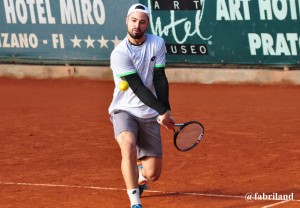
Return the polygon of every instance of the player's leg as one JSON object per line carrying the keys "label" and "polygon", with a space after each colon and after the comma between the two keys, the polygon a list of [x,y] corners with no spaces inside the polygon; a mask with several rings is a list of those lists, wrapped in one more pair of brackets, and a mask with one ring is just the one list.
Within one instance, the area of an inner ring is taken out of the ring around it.
{"label": "player's leg", "polygon": [[154,181],[158,180],[161,174],[162,166],[162,158],[158,157],[143,157],[141,160],[142,168],[140,168],[140,174],[149,181]]}
{"label": "player's leg", "polygon": [[117,136],[117,141],[120,147],[121,151],[122,160],[121,161],[121,168],[123,176],[127,189],[133,189],[138,187],[137,180],[138,177],[136,171],[136,159],[137,155],[136,150],[136,142],[135,136],[132,132],[128,131],[123,132]]}
{"label": "player's leg", "polygon": [[141,203],[140,199],[138,181],[137,183],[138,177],[136,163],[137,153],[136,144],[138,128],[137,122],[133,116],[124,111],[115,111],[111,116],[111,120],[113,124],[115,137],[119,145],[121,152],[122,159],[121,160],[121,169],[124,181],[126,185],[127,191],[132,207],[135,205],[139,205],[141,208]]}
{"label": "player's leg", "polygon": [[[144,190],[149,188],[147,185],[148,182],[158,180],[160,176],[162,168],[162,144],[160,130],[160,125],[157,123],[156,118],[150,118],[148,119],[144,119],[140,121],[137,144],[138,157],[142,164],[139,169],[139,182],[140,194]],[[146,184],[146,186],[143,185]]]}
{"label": "player's leg", "polygon": [[126,185],[127,191],[131,204],[133,208],[136,204],[136,207],[140,207],[141,203],[139,190],[137,169],[136,164],[137,151],[136,150],[136,137],[133,132],[127,131],[123,131],[123,132],[119,134],[116,138],[121,150],[122,159],[121,162],[121,169],[123,177],[124,180]]}

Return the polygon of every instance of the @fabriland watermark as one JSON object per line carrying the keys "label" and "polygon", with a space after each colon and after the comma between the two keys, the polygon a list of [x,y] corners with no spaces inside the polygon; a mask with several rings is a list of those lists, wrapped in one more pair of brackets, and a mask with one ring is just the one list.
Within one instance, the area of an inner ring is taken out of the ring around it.
{"label": "@fabriland watermark", "polygon": [[249,202],[255,201],[258,200],[270,200],[287,201],[292,200],[294,199],[294,195],[293,193],[287,194],[269,193],[247,193],[245,196],[245,200]]}

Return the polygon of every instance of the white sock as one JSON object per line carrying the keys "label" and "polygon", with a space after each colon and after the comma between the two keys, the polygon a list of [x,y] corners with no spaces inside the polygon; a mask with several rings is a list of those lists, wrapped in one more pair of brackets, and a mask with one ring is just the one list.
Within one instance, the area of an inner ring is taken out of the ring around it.
{"label": "white sock", "polygon": [[141,202],[139,194],[139,188],[135,189],[128,189],[127,192],[128,195],[131,203],[131,207],[132,205],[141,204]]}

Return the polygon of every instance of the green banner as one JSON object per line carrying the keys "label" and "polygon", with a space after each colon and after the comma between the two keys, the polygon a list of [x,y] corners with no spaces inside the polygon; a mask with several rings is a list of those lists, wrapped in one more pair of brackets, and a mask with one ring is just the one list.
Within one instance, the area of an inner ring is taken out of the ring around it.
{"label": "green banner", "polygon": [[[148,32],[161,36],[165,39],[167,50],[167,61],[173,63],[194,64],[205,64],[286,65],[299,65],[300,41],[299,23],[300,13],[300,0],[216,0],[212,1],[204,0],[142,0],[138,2],[148,6],[152,12],[150,20],[151,27]],[[114,48],[126,35],[126,29],[125,20],[127,11],[130,5],[139,1],[103,0],[4,0],[0,4],[0,62],[60,64],[109,64],[110,53]]]}

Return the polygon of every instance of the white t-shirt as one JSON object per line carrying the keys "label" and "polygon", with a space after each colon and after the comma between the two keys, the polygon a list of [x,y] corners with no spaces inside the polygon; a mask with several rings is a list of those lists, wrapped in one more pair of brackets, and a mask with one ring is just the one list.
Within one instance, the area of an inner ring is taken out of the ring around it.
{"label": "white t-shirt", "polygon": [[164,40],[161,37],[149,34],[146,34],[145,42],[141,45],[137,46],[130,43],[127,37],[112,51],[110,59],[110,66],[113,72],[113,76],[115,84],[115,87],[113,95],[113,99],[110,105],[109,109],[109,113],[112,113],[115,109],[123,110],[127,111],[139,118],[149,118],[157,116],[158,112],[144,104],[133,92],[130,87],[125,91],[120,91],[119,84],[122,80],[120,77],[130,74],[137,73],[140,77],[146,87],[156,96],[155,89],[153,83],[153,78],[154,66],[165,66],[165,59],[166,49]]}

